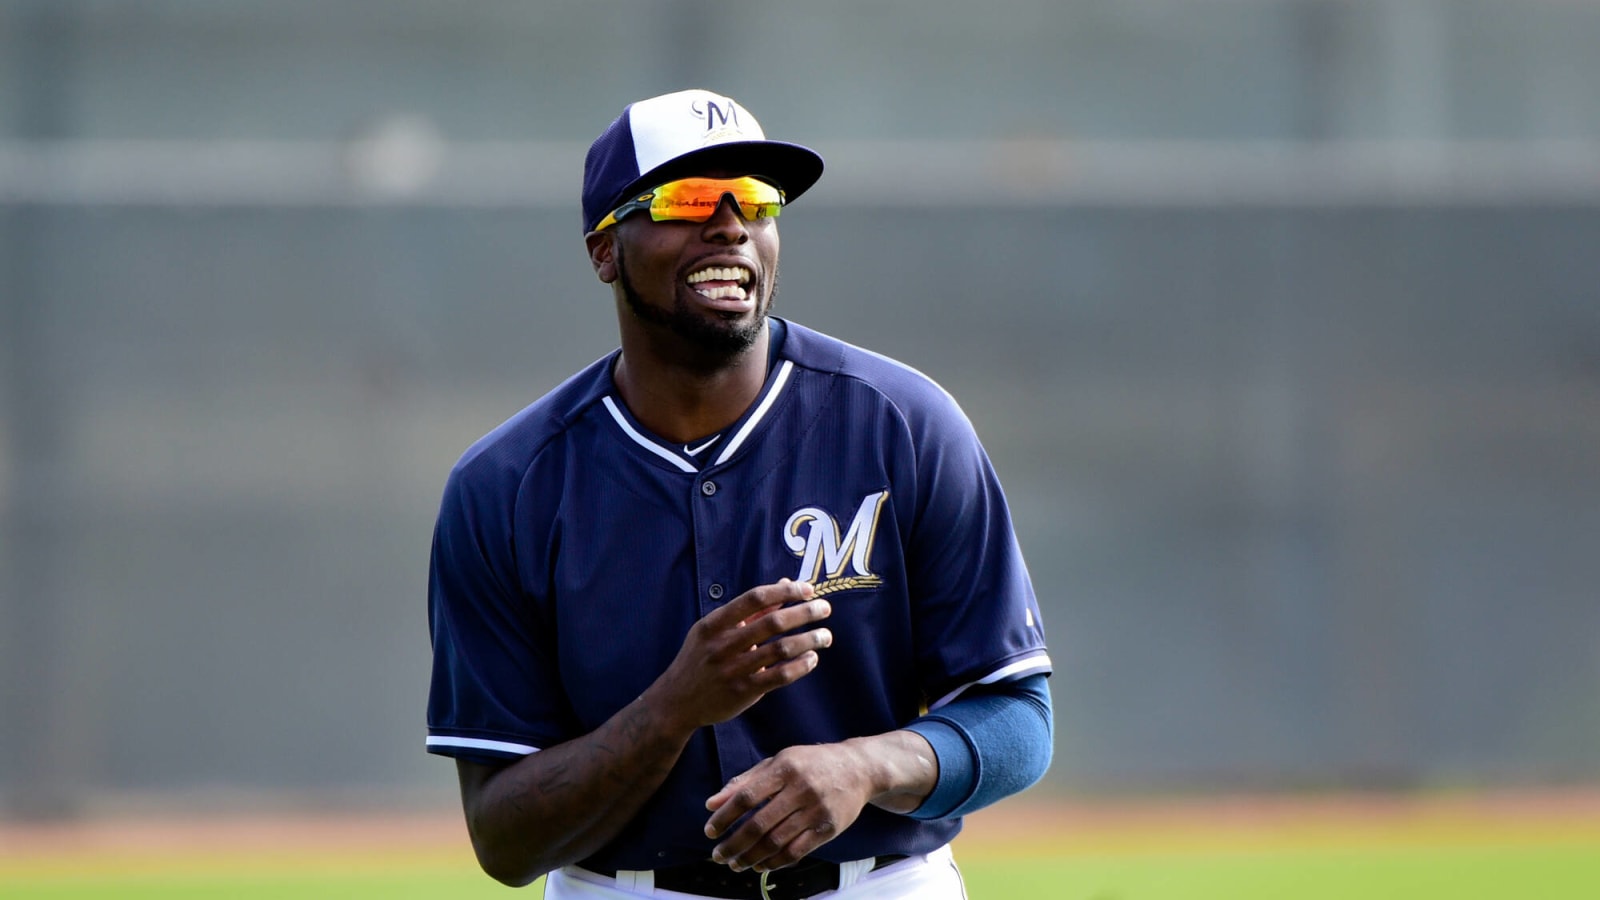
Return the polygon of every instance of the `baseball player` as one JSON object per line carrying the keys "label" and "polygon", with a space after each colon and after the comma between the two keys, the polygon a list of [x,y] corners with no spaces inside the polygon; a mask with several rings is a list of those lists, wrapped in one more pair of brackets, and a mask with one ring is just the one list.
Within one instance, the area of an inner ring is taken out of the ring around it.
{"label": "baseball player", "polygon": [[449,474],[435,531],[429,592],[434,664],[428,711],[428,750],[455,758],[471,842],[485,871],[505,883],[522,886],[547,873],[546,898],[964,898],[949,845],[967,813],[1029,786],[1043,774],[1051,757],[1050,665],[1037,606],[1000,483],[957,402],[926,376],[891,360],[771,315],[779,253],[777,216],[820,178],[824,162],[810,148],[767,139],[751,112],[727,97],[694,89],[632,103],[602,132],[587,154],[582,196],[583,232],[593,269],[615,298],[621,345],[473,444]]}

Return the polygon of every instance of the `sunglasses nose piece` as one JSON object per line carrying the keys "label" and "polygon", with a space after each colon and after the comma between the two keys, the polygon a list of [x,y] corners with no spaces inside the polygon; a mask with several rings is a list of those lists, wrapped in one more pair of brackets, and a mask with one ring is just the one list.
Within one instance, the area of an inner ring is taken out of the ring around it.
{"label": "sunglasses nose piece", "polygon": [[720,213],[723,209],[728,209],[741,219],[745,218],[744,210],[736,196],[731,192],[725,192],[720,199],[716,212]]}
{"label": "sunglasses nose piece", "polygon": [[737,200],[731,193],[726,193],[721,199],[709,218],[703,224],[706,232],[714,237],[721,235],[734,235],[738,242],[748,241],[748,230],[749,221]]}

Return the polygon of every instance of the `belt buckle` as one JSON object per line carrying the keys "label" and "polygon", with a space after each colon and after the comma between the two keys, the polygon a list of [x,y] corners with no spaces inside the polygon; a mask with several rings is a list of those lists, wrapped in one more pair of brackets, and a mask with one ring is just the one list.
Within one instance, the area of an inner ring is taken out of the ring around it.
{"label": "belt buckle", "polygon": [[761,876],[758,884],[760,891],[761,900],[773,900],[770,891],[777,886],[769,881],[771,870],[761,871]]}

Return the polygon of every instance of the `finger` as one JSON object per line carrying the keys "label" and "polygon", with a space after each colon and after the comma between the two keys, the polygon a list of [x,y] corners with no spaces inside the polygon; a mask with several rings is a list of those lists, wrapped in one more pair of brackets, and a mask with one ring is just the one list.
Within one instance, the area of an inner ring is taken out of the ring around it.
{"label": "finger", "polygon": [[[706,809],[715,812],[734,796],[744,783],[750,780],[761,767],[766,764],[764,761],[751,769],[734,777],[706,801]],[[720,834],[721,828],[713,828],[709,821],[706,827],[707,836],[715,838]]]}
{"label": "finger", "polygon": [[767,642],[752,648],[750,660],[751,664],[759,668],[778,666],[799,658],[809,652],[814,652],[833,646],[833,632],[824,626],[813,629]]}
{"label": "finger", "polygon": [[736,871],[751,868],[762,871],[768,871],[792,865],[835,836],[836,830],[821,809],[792,808],[782,792],[713,849],[712,858],[728,865]]}
{"label": "finger", "polygon": [[770,871],[790,866],[804,858],[826,841],[822,829],[810,825],[810,817],[798,810],[768,830],[746,850],[731,859],[731,865],[743,868],[751,868],[761,871]]}
{"label": "finger", "polygon": [[792,660],[765,667],[750,676],[750,682],[753,689],[765,694],[794,683],[807,675],[817,667],[821,657],[814,651],[809,650]]}
{"label": "finger", "polygon": [[[713,647],[721,646],[720,652],[740,653],[780,632],[781,625],[791,629],[807,621],[831,612],[831,607],[824,609],[807,609],[808,604],[799,602],[814,589],[808,583],[783,580],[771,585],[764,585],[745,592],[727,604],[712,611],[696,622],[691,631],[691,638]],[[790,613],[782,609],[787,604],[797,604],[801,613]],[[781,618],[769,621],[771,613],[785,612]]]}
{"label": "finger", "polygon": [[704,830],[708,838],[716,839],[723,836],[725,831],[741,818],[770,800],[781,785],[777,783],[767,785],[761,775],[768,766],[765,761],[729,781],[723,788],[707,800],[707,806],[713,813],[706,823]]}
{"label": "finger", "polygon": [[760,585],[745,592],[711,615],[726,616],[729,622],[744,624],[760,618],[788,604],[807,600],[814,596],[815,588],[811,583],[784,578],[772,584]]}
{"label": "finger", "polygon": [[775,855],[793,835],[787,832],[783,841],[778,841],[778,830],[797,813],[775,797],[751,815],[714,847],[711,854],[713,861],[727,865],[737,872],[749,868]]}
{"label": "finger", "polygon": [[768,870],[790,866],[804,859],[832,838],[834,834],[831,829],[818,826],[803,828],[779,851],[760,863],[761,868]]}
{"label": "finger", "polygon": [[[765,646],[773,637],[813,625],[829,617],[832,611],[831,604],[827,600],[816,599],[807,602],[799,603],[736,623],[724,619],[720,621],[716,618],[721,609],[709,614],[695,626],[710,645],[721,648],[711,651],[718,656],[743,654],[757,648],[765,650]],[[784,654],[774,653],[766,661],[776,660]],[[810,649],[819,649],[818,642],[807,645]],[[831,644],[832,636],[830,632],[823,640]],[[796,653],[792,648],[787,655],[791,657]]]}
{"label": "finger", "polygon": [[816,650],[807,649],[791,659],[781,659],[781,651],[767,646],[748,647],[746,652],[729,657],[721,669],[720,679],[726,688],[748,698],[745,707],[755,702],[768,693],[796,682],[807,675],[819,665],[820,657]]}
{"label": "finger", "polygon": [[748,640],[753,644],[761,644],[778,635],[799,630],[818,623],[831,616],[832,608],[828,600],[814,599],[807,602],[794,604],[740,623],[740,640]]}

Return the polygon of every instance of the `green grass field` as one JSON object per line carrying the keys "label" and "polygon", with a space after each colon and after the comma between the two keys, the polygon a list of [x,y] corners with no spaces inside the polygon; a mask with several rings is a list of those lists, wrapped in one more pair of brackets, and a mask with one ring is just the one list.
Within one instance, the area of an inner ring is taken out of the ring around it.
{"label": "green grass field", "polygon": [[[1129,854],[1090,857],[975,859],[962,863],[971,897],[1001,900],[1202,900],[1401,898],[1591,900],[1600,895],[1600,844],[1517,848],[1424,848],[1271,852],[1193,855]],[[231,871],[174,863],[154,869],[140,867],[71,873],[0,875],[0,896],[11,898],[128,898],[233,898],[261,900],[268,898],[423,900],[514,896],[471,869],[398,861],[382,870],[359,867],[336,872],[319,863],[298,870],[291,860],[266,868]]]}
{"label": "green grass field", "polygon": [[[1600,845],[1490,850],[1454,848],[1233,854],[1213,856],[1122,855],[1114,857],[990,860],[976,859],[964,864],[970,897],[1005,900],[1202,900],[1401,898],[1591,900],[1600,894]],[[9,898],[242,898],[292,898],[358,900],[423,900],[504,897],[514,894],[471,870],[397,863],[384,871],[328,871],[317,865],[299,872],[289,863],[280,869],[226,872],[175,865],[160,871],[140,870],[0,876],[0,895]]]}
{"label": "green grass field", "polygon": [[[1593,900],[1600,897],[1600,815],[1516,816],[1403,813],[1382,817],[1284,812],[1272,816],[1241,819],[1192,811],[1181,817],[1006,817],[996,812],[957,841],[956,850],[973,900],[1331,900],[1335,898],[1449,898],[1453,900]],[[193,834],[154,842],[62,839],[60,847],[47,835],[0,848],[0,898],[318,898],[411,900],[541,895],[538,889],[514,893],[478,873],[461,838],[446,828],[424,840],[410,838],[387,850],[381,834],[343,849],[324,826],[307,840],[260,841],[251,833],[201,827]],[[19,832],[0,830],[0,841]]]}

